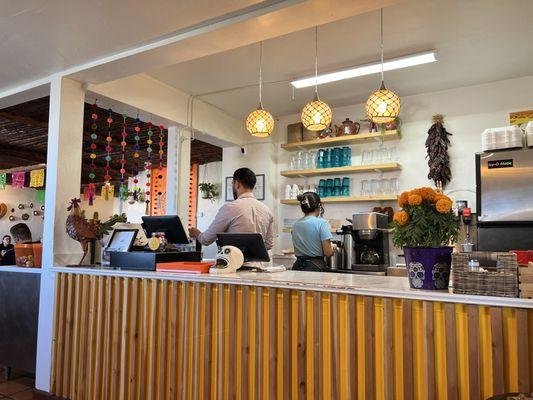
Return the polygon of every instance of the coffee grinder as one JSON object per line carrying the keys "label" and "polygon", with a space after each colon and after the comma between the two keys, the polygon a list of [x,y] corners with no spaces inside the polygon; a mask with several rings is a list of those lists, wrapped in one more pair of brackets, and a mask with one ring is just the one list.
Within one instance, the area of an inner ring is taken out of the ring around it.
{"label": "coffee grinder", "polygon": [[389,250],[388,225],[388,215],[375,212],[369,212],[365,213],[356,213],[352,215],[352,226],[353,248],[352,265],[351,270],[370,273],[382,273],[386,272],[389,265]]}

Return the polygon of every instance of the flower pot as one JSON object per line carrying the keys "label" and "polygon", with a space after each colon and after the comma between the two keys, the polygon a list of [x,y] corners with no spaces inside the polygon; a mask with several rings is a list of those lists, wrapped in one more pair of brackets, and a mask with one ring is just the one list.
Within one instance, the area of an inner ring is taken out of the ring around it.
{"label": "flower pot", "polygon": [[451,255],[453,251],[453,247],[404,247],[404,251],[410,287],[416,289],[439,290],[447,290],[449,282],[451,267]]}

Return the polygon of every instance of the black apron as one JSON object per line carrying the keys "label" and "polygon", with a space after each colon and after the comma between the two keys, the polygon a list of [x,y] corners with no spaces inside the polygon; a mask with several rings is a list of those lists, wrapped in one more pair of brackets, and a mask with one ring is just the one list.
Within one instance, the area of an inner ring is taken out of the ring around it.
{"label": "black apron", "polygon": [[326,260],[322,257],[318,257],[298,256],[296,262],[292,265],[292,270],[303,271],[309,271],[324,272],[328,270]]}

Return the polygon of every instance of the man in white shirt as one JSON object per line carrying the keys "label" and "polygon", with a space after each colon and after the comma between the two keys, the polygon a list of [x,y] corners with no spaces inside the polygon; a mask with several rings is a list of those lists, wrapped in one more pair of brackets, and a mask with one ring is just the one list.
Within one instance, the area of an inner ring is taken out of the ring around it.
{"label": "man in white shirt", "polygon": [[273,247],[273,216],[268,207],[256,199],[252,191],[255,186],[257,180],[254,172],[247,168],[241,168],[234,171],[232,184],[234,201],[223,205],[206,231],[202,232],[195,228],[189,228],[189,233],[190,237],[195,238],[203,245],[209,245],[217,239],[217,234],[226,232],[231,233],[258,233],[262,234],[265,245],[268,250]]}

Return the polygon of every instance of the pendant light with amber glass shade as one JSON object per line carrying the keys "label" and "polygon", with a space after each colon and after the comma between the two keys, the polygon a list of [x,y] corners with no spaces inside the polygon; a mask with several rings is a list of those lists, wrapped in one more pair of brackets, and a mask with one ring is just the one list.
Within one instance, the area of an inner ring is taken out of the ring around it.
{"label": "pendant light with amber glass shade", "polygon": [[258,108],[249,114],[246,120],[246,128],[251,135],[257,137],[268,137],[272,132],[274,128],[274,118],[269,112],[263,109],[262,100],[262,42],[260,42],[259,84],[259,103]]}
{"label": "pendant light with amber glass shade", "polygon": [[318,28],[316,25],[315,30],[315,95],[313,101],[310,102],[302,109],[301,120],[305,128],[311,131],[321,131],[330,126],[332,119],[332,112],[329,105],[319,99],[317,87],[318,67]]}
{"label": "pendant light with amber glass shade", "polygon": [[386,89],[384,82],[384,75],[383,66],[384,62],[383,37],[383,9],[380,10],[381,26],[381,86],[379,90],[370,95],[366,103],[366,112],[368,117],[372,122],[382,124],[392,122],[399,116],[401,104],[399,96],[393,91]]}

